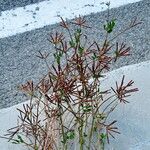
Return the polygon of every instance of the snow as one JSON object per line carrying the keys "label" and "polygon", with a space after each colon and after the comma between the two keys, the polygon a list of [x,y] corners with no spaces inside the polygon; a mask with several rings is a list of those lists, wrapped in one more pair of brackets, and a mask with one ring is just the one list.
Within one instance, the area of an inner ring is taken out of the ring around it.
{"label": "snow", "polygon": [[[150,90],[149,92],[150,86],[150,61],[146,61],[141,63],[123,67],[119,69],[107,73],[104,82],[102,82],[105,89],[106,88],[111,86],[115,86],[115,82],[117,81],[121,81],[122,76],[125,75],[125,81],[128,81],[132,79],[135,83],[135,87],[139,87],[139,92],[135,93],[130,97],[129,98],[130,103],[125,105],[124,104],[119,107],[114,112],[111,117],[119,122],[118,123],[117,127],[118,126],[122,134],[117,136],[115,140],[114,139],[109,143],[113,143],[107,147],[107,150],[117,149],[122,150],[149,150],[150,148],[150,139],[149,141],[150,134],[149,130],[150,118],[149,110],[150,102]],[[0,112],[0,135],[6,134],[6,130],[16,125],[17,121],[17,117],[18,113],[17,114],[16,108],[20,108],[22,107],[22,103],[15,106],[9,107],[11,108],[1,109]],[[25,148],[20,145],[14,145],[10,143],[6,142],[8,141],[0,138],[0,144],[1,150],[26,150]]]}
{"label": "snow", "polygon": [[[107,8],[105,4],[104,5],[103,0],[53,0],[47,0],[42,2],[30,5],[28,5],[25,7],[18,7],[18,8],[6,11],[3,11],[0,17],[0,38],[8,37],[9,36],[16,35],[17,33],[21,33],[39,28],[41,28],[48,25],[58,23],[60,20],[59,16],[70,19],[74,18],[76,16],[83,15],[87,15],[91,13],[94,13],[106,10]],[[110,8],[113,8],[128,4],[129,3],[134,3],[139,1],[141,0],[109,0],[111,5],[110,4]],[[108,1],[104,1],[105,3]]]}

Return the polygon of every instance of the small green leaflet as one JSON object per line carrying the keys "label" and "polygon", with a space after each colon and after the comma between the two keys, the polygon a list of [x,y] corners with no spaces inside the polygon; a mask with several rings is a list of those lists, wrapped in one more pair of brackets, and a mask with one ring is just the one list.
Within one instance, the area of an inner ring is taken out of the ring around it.
{"label": "small green leaflet", "polygon": [[113,20],[109,22],[105,25],[104,24],[104,29],[108,32],[106,33],[111,33],[113,30],[116,24],[115,21],[117,19],[113,19]]}

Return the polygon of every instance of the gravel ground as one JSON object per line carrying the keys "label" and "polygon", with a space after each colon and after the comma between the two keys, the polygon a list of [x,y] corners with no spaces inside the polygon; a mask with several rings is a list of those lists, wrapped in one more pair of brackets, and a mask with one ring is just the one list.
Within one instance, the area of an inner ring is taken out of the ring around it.
{"label": "gravel ground", "polygon": [[[17,90],[17,85],[24,83],[28,80],[32,80],[37,83],[41,77],[46,73],[47,69],[45,69],[45,64],[40,60],[36,56],[39,50],[50,52],[50,56],[49,61],[51,64],[52,60],[53,47],[49,43],[47,39],[49,33],[58,30],[64,32],[66,32],[60,28],[58,24],[54,24],[56,25],[46,26],[43,28],[35,30],[14,36],[0,39],[0,108],[8,107],[18,103],[26,100],[26,97]],[[110,18],[117,18],[117,26],[114,32],[115,33],[130,22],[130,20],[136,17],[144,23],[127,32],[120,37],[117,41],[123,41],[127,43],[132,49],[132,55],[127,58],[119,60],[117,64],[113,65],[113,69],[126,65],[137,63],[148,60],[150,59],[150,36],[149,38],[150,32],[150,0],[145,0],[140,2],[132,4],[128,4],[128,5],[113,9],[110,12],[111,15]],[[107,15],[107,12],[102,12],[100,13],[92,14],[85,17],[89,25],[94,28],[86,31],[91,40],[95,39],[96,40],[101,40],[104,35],[103,28],[104,21]]]}
{"label": "gravel ground", "polygon": [[37,3],[45,0],[0,0],[0,12],[3,11],[12,9],[17,7],[21,7],[32,4]]}

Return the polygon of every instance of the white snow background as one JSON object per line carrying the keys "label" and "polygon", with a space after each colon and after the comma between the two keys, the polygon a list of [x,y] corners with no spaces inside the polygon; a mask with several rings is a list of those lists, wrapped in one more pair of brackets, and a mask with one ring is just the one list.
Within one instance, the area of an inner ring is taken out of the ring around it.
{"label": "white snow background", "polygon": [[[116,135],[116,140],[112,140],[110,145],[108,146],[106,150],[150,150],[150,134],[149,130],[150,120],[150,115],[149,111],[150,105],[150,60],[142,63],[123,67],[108,73],[104,82],[104,86],[108,86],[109,87],[115,85],[115,81],[120,81],[123,75],[127,76],[125,77],[126,81],[131,80],[131,79],[135,81],[135,86],[139,88],[139,92],[135,93],[128,99],[130,102],[129,104],[120,106],[112,115],[114,119],[118,120],[118,126],[122,134],[117,136]],[[71,19],[79,15],[86,15],[92,13],[98,12],[106,10],[106,6],[101,4],[103,1],[85,0],[76,0],[75,2],[71,2],[75,0],[61,0],[53,1],[44,1],[37,4],[30,5],[23,8],[24,7],[17,8],[13,10],[7,11],[2,12],[0,19],[0,38],[2,38],[38,28],[40,28],[46,25],[53,24],[59,22],[60,20],[57,15],[59,15],[65,18]],[[6,130],[16,125],[18,113],[16,108],[22,108],[22,103],[11,107],[0,110],[0,135],[6,134]],[[0,139],[0,150],[26,150],[26,148],[18,145],[14,145],[10,143],[3,139]],[[111,8],[139,1],[140,0],[110,0]]]}
{"label": "white snow background", "polygon": [[0,17],[0,38],[4,38],[5,37],[14,35],[18,33],[22,33],[28,31],[30,31],[34,29],[41,28],[44,26],[57,23],[61,20],[58,16],[69,19],[73,19],[76,16],[83,15],[87,15],[91,13],[94,13],[106,10],[107,6],[103,3],[110,2],[110,8],[118,7],[126,4],[141,1],[139,0],[111,0],[105,1],[107,0],[47,0],[42,2],[30,5],[28,5],[24,7],[18,7],[18,8],[6,11],[3,11]]}

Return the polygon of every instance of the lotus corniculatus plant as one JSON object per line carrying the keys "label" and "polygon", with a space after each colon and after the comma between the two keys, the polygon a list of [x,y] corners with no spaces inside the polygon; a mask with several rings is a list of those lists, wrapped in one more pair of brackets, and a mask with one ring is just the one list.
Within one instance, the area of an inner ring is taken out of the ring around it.
{"label": "lotus corniculatus plant", "polygon": [[[91,41],[88,44],[88,35],[84,34],[83,29],[84,28],[90,29],[84,17],[80,16],[73,21],[68,22],[61,18],[61,27],[65,29],[68,33],[67,35],[57,32],[50,35],[48,41],[52,44],[55,51],[53,55],[54,57],[54,61],[51,65],[47,58],[49,57],[49,53],[45,53],[41,51],[37,54],[39,58],[44,60],[48,68],[47,74],[42,78],[38,84],[34,84],[31,80],[25,84],[20,86],[20,89],[30,97],[30,102],[23,105],[23,109],[18,109],[19,113],[19,122],[17,126],[8,130],[8,134],[6,136],[12,143],[25,145],[29,148],[35,150],[83,150],[104,149],[106,143],[109,142],[110,137],[115,138],[115,134],[120,134],[114,118],[108,119],[108,117],[120,103],[125,104],[129,102],[127,99],[130,95],[139,90],[133,86],[134,81],[125,82],[125,76],[123,76],[121,81],[116,81],[116,87],[111,87],[107,90],[103,90],[101,80],[105,80],[105,73],[110,70],[112,64],[122,57],[127,57],[130,53],[130,48],[124,42],[120,43],[118,42],[114,43],[114,39],[133,27],[141,23],[136,19],[132,20],[128,26],[120,32],[114,35],[114,37],[109,38],[109,34],[112,33],[116,25],[115,19],[109,20],[108,19],[104,27],[106,34],[103,42]],[[71,25],[75,27],[73,33],[70,29]],[[68,36],[66,41],[66,36]]]}

